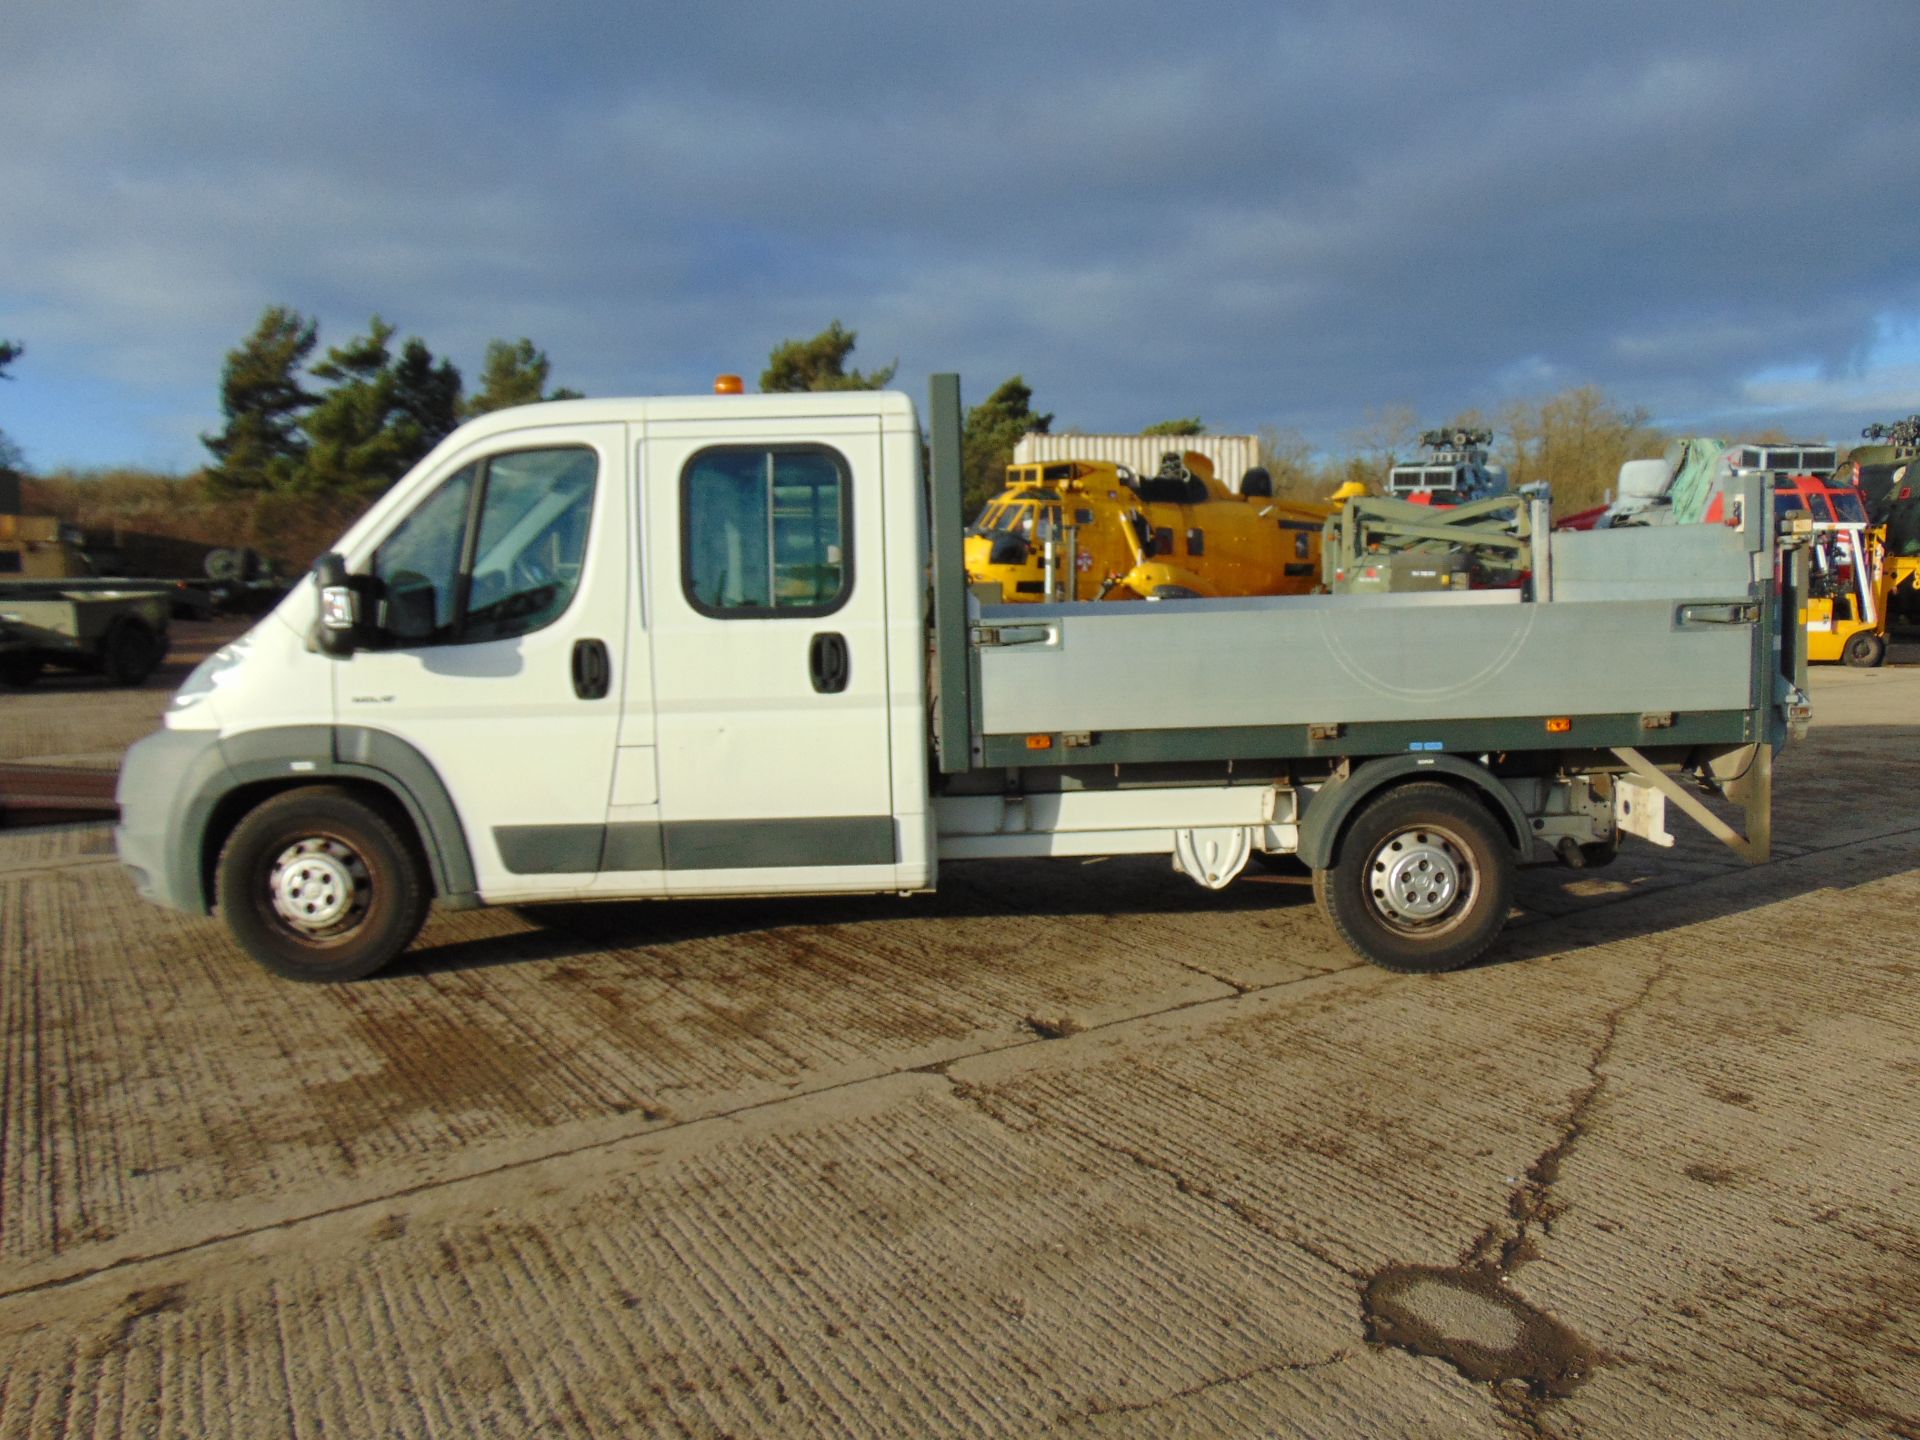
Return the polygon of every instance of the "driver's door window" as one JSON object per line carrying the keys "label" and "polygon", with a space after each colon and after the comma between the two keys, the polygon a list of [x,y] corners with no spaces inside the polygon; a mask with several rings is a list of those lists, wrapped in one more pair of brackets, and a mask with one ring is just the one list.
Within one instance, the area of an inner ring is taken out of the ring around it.
{"label": "driver's door window", "polygon": [[408,646],[467,643],[513,637],[544,628],[566,610],[578,588],[597,474],[596,456],[589,448],[568,448],[504,453],[462,468],[422,502],[376,551],[370,570],[380,584],[383,630],[394,643]]}

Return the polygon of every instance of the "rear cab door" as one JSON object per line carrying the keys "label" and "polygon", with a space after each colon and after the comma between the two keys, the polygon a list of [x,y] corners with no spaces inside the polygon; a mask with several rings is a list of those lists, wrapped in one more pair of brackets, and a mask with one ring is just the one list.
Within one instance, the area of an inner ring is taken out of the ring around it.
{"label": "rear cab door", "polygon": [[[883,422],[887,403],[911,417],[902,397],[747,396],[648,415],[641,447],[647,525],[643,525],[660,819],[659,861],[671,895],[908,889],[926,879],[924,731],[912,697],[923,695],[914,648],[920,622],[910,529],[906,565],[890,565],[884,455],[909,453]],[[897,522],[918,514],[917,456],[895,499]],[[894,633],[888,627],[893,609],[907,611]],[[625,888],[616,874],[602,888]],[[903,836],[901,810],[914,822]]]}

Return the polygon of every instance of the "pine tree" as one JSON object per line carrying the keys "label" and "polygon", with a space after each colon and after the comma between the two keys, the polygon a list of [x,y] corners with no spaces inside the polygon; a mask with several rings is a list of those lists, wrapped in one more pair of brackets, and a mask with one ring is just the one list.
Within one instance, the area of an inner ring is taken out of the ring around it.
{"label": "pine tree", "polygon": [[233,494],[283,488],[294,481],[305,461],[306,445],[298,422],[316,400],[300,383],[300,369],[317,342],[317,323],[289,308],[274,306],[264,311],[251,337],[226,355],[221,384],[221,406],[227,422],[220,434],[200,437],[216,462],[207,470],[208,483],[218,492]]}
{"label": "pine tree", "polygon": [[311,375],[332,383],[301,422],[308,439],[306,462],[299,482],[303,488],[342,497],[371,497],[382,492],[404,473],[412,459],[403,433],[396,427],[398,385],[388,344],[395,328],[375,314],[366,334],[329,350],[325,359],[311,368]]}
{"label": "pine tree", "polygon": [[436,362],[430,350],[417,336],[407,339],[394,370],[393,425],[402,455],[409,466],[427,453],[460,423],[462,404],[462,375],[449,359]]}
{"label": "pine tree", "polygon": [[546,391],[551,365],[546,353],[536,347],[530,339],[523,337],[516,341],[492,340],[486,348],[479,390],[466,404],[464,413],[469,418],[503,408],[549,400],[582,398],[581,392],[564,388]]}
{"label": "pine tree", "polygon": [[897,371],[897,361],[868,375],[844,367],[856,344],[857,332],[846,330],[836,318],[827,329],[812,338],[785,340],[771,352],[768,366],[758,381],[763,393],[884,389]]}
{"label": "pine tree", "polygon": [[1037,414],[1031,409],[1032,391],[1018,374],[1002,383],[985,401],[971,409],[966,418],[962,438],[963,508],[970,517],[1003,486],[1005,468],[1011,463],[1013,450],[1020,437],[1027,433],[1048,433],[1054,414]]}

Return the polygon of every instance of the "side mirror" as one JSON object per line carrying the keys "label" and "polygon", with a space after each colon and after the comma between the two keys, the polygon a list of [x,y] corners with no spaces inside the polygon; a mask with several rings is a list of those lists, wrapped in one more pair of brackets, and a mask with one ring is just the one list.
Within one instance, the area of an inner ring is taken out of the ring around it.
{"label": "side mirror", "polygon": [[313,575],[320,599],[319,616],[314,639],[323,652],[336,658],[346,658],[355,652],[360,634],[359,596],[350,585],[344,558],[336,552],[328,552],[316,558],[313,567]]}

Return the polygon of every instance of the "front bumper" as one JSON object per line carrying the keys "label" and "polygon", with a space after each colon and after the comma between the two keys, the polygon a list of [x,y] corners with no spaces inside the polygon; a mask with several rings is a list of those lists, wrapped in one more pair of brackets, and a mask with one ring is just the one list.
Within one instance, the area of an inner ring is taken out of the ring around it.
{"label": "front bumper", "polygon": [[170,908],[203,915],[211,910],[202,872],[197,834],[189,834],[191,804],[210,778],[227,768],[219,746],[218,732],[210,730],[160,730],[131,746],[121,766],[116,792],[121,819],[114,832],[117,854],[131,875],[136,890],[143,898]]}

